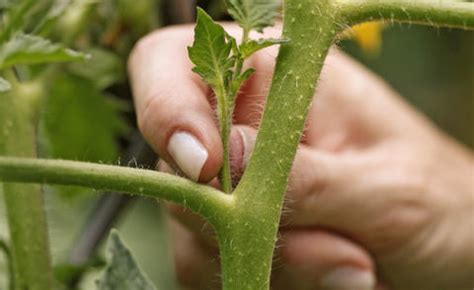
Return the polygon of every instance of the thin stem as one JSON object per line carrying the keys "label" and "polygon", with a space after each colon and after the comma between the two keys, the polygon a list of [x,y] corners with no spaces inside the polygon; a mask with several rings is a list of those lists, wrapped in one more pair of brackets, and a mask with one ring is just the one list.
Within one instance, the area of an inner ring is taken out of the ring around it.
{"label": "thin stem", "polygon": [[230,116],[231,116],[231,112],[229,107],[229,103],[227,94],[230,93],[225,90],[224,82],[222,79],[221,84],[221,88],[216,90],[216,95],[218,99],[218,105],[220,125],[220,132],[223,148],[223,165],[221,169],[219,178],[221,185],[222,190],[226,193],[231,193],[233,189],[232,184],[230,164],[229,141],[232,120]]}
{"label": "thin stem", "polygon": [[215,220],[219,220],[218,216],[222,216],[232,205],[232,197],[207,186],[197,184],[186,179],[171,175],[150,170],[135,169],[117,166],[71,161],[4,157],[0,157],[0,181],[6,182],[39,183],[65,185],[74,185],[94,188],[100,190],[108,190],[148,197],[165,199],[187,207],[209,219],[211,223]]}
{"label": "thin stem", "polygon": [[340,12],[338,13],[345,25],[352,25],[368,21],[383,20],[389,22],[411,23],[439,27],[457,28],[461,29],[470,30],[474,29],[474,2],[451,1],[415,0],[394,0],[390,1],[372,0],[339,0],[334,4]]}

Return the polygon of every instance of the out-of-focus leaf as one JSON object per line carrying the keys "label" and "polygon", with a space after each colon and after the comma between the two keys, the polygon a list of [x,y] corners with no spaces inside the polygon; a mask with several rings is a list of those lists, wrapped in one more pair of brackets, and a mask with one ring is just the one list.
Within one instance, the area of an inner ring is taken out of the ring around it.
{"label": "out-of-focus leaf", "polygon": [[156,288],[139,268],[129,249],[124,244],[116,231],[112,231],[110,236],[108,248],[111,255],[109,259],[108,265],[104,271],[101,278],[96,282],[97,290],[156,290]]}
{"label": "out-of-focus leaf", "polygon": [[[125,105],[102,93],[93,82],[78,76],[63,73],[50,80],[51,88],[42,105],[42,112],[40,118],[39,143],[40,141],[40,157],[111,163],[116,162],[119,154],[118,139],[126,133],[128,128],[125,122],[121,119],[120,114],[125,109]],[[76,187],[55,186],[47,188],[58,194],[63,198],[76,200],[80,197],[85,197],[90,190]]]}
{"label": "out-of-focus leaf", "polygon": [[55,44],[44,38],[36,36],[19,33],[3,45],[0,49],[0,70],[18,64],[36,64],[58,62],[63,62],[83,60],[87,59],[88,55],[66,48],[60,44]]}
{"label": "out-of-focus leaf", "polygon": [[37,0],[18,0],[19,3],[15,3],[15,5],[9,1],[5,1],[5,5],[9,5],[13,9],[9,11],[9,15],[8,22],[2,28],[2,32],[0,35],[0,43],[3,43],[10,39],[10,38],[15,32],[23,30],[24,28],[27,17],[30,11],[35,4],[37,4]]}
{"label": "out-of-focus leaf", "polygon": [[227,0],[229,12],[234,19],[239,23],[239,25],[247,31],[254,30],[261,32],[266,27],[273,25],[274,20],[277,14],[277,9],[280,4],[281,0]]}
{"label": "out-of-focus leaf", "polygon": [[43,105],[43,112],[41,118],[41,135],[42,153],[48,157],[99,162],[114,162],[118,155],[118,148],[117,139],[126,132],[127,127],[121,119],[119,114],[121,109],[117,102],[113,102],[111,98],[104,96],[92,82],[81,77],[64,74],[53,79],[50,91]]}
{"label": "out-of-focus leaf", "polygon": [[0,93],[8,91],[11,89],[11,83],[6,80],[0,77]]}
{"label": "out-of-focus leaf", "polygon": [[9,8],[12,4],[12,0],[0,0],[0,10],[2,9]]}
{"label": "out-of-focus leaf", "polygon": [[51,30],[56,23],[59,18],[65,13],[68,7],[72,4],[72,0],[47,0],[51,4],[47,6],[39,14],[37,17],[39,20],[37,24],[34,28],[34,34],[40,35],[44,36]]}
{"label": "out-of-focus leaf", "polygon": [[77,63],[71,64],[70,68],[73,73],[92,81],[96,84],[99,89],[104,89],[115,83],[125,80],[126,76],[124,64],[123,60],[117,55],[111,52],[101,49],[96,48],[88,52],[92,57],[85,63]]}
{"label": "out-of-focus leaf", "polygon": [[133,32],[142,35],[155,28],[158,26],[159,13],[159,1],[153,0],[129,1],[131,0],[116,0],[117,12],[122,22],[126,24]]}

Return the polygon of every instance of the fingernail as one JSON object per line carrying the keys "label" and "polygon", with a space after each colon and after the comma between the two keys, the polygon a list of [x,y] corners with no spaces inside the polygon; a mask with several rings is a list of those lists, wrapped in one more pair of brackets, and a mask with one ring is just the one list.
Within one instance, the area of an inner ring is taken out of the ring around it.
{"label": "fingernail", "polygon": [[197,138],[186,132],[177,132],[172,135],[169,141],[168,146],[168,151],[171,156],[176,164],[185,175],[194,181],[198,181],[201,171],[208,157],[208,153],[205,147],[199,142]]}
{"label": "fingernail", "polygon": [[324,276],[320,282],[320,284],[324,289],[339,290],[373,290],[375,286],[376,281],[373,273],[369,271],[365,271],[357,268],[351,267],[342,267],[330,272]]}

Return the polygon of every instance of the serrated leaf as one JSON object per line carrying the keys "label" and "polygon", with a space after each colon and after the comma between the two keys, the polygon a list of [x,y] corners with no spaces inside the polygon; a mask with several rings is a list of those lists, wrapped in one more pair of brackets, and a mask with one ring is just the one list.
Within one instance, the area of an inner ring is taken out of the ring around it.
{"label": "serrated leaf", "polygon": [[228,8],[229,12],[233,18],[237,21],[242,28],[247,31],[254,30],[261,32],[265,27],[272,26],[277,15],[277,8],[279,7],[281,0],[227,0]]}
{"label": "serrated leaf", "polygon": [[235,62],[235,59],[230,57],[230,54],[232,50],[232,41],[227,41],[228,36],[222,26],[214,22],[210,16],[203,10],[198,8],[197,13],[198,11],[197,23],[195,29],[195,39],[192,47],[188,47],[189,56],[191,60],[195,65],[193,71],[199,74],[203,79],[203,80],[214,88],[223,88],[225,76],[228,75]]}
{"label": "serrated leaf", "polygon": [[289,42],[285,39],[260,39],[258,40],[251,40],[245,43],[244,43],[240,46],[240,50],[242,58],[245,59],[247,58],[256,52],[263,49],[271,46]]}
{"label": "serrated leaf", "polygon": [[240,75],[234,79],[232,83],[231,94],[233,96],[235,96],[242,85],[245,81],[249,79],[251,75],[255,72],[255,69],[251,68],[249,68]]}
{"label": "serrated leaf", "polygon": [[65,62],[83,60],[87,58],[87,55],[72,50],[65,47],[61,44],[56,44],[42,37],[24,34],[21,33],[16,35],[4,44],[0,49],[0,69],[7,68],[19,64],[24,64],[28,65],[35,64],[59,62]]}
{"label": "serrated leaf", "polygon": [[108,265],[104,271],[101,278],[96,282],[97,290],[156,290],[156,288],[140,270],[135,260],[128,249],[121,240],[117,232],[113,230],[110,235],[108,249],[111,255]]}
{"label": "serrated leaf", "polygon": [[10,90],[11,89],[11,85],[10,82],[9,82],[3,78],[0,77],[0,93],[2,93]]}

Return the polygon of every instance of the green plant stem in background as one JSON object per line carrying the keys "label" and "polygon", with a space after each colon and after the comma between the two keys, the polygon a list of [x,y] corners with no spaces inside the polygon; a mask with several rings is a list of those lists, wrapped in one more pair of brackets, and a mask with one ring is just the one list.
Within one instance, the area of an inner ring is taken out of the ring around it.
{"label": "green plant stem in background", "polygon": [[389,22],[397,22],[426,25],[437,27],[443,27],[458,28],[466,30],[470,30],[474,29],[474,2],[449,1],[443,0],[439,1],[427,0],[415,0],[417,1],[401,0],[384,1],[376,0],[338,0],[335,4],[339,12],[341,19],[345,25],[352,25],[363,22],[370,21],[383,20]]}
{"label": "green plant stem in background", "polygon": [[144,197],[161,198],[180,204],[208,218],[211,223],[219,223],[219,217],[224,216],[232,204],[232,197],[208,186],[200,185],[186,179],[171,175],[150,170],[136,169],[124,167],[73,161],[0,157],[0,180],[4,182],[40,183],[64,185],[74,185],[94,188],[100,190],[107,190],[127,193]]}
{"label": "green plant stem in background", "polygon": [[[4,183],[3,188],[11,241],[11,251],[15,272],[15,290],[38,290],[53,289],[53,276],[51,268],[45,215],[44,211],[43,194],[40,186],[14,183]],[[11,93],[3,95],[0,104],[0,125],[2,136],[0,143],[0,155],[24,157],[36,157],[36,139],[37,105],[40,89],[37,83],[16,85]]]}

